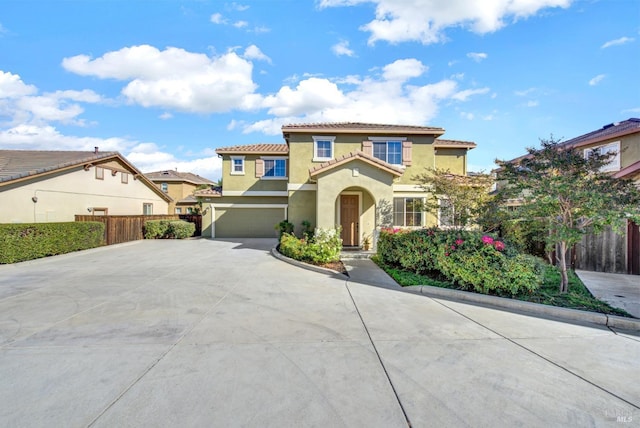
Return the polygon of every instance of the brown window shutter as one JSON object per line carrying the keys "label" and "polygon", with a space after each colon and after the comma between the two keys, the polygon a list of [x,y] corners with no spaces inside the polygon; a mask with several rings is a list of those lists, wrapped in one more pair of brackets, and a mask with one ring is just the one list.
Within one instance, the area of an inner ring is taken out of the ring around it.
{"label": "brown window shutter", "polygon": [[404,141],[402,144],[402,159],[403,165],[407,166],[411,166],[412,162],[412,142],[408,141]]}
{"label": "brown window shutter", "polygon": [[362,151],[366,154],[372,156],[373,156],[373,146],[371,141],[363,141],[362,144]]}
{"label": "brown window shutter", "polygon": [[262,178],[260,177],[264,176],[264,160],[262,159],[256,159],[255,166],[255,176],[258,178]]}

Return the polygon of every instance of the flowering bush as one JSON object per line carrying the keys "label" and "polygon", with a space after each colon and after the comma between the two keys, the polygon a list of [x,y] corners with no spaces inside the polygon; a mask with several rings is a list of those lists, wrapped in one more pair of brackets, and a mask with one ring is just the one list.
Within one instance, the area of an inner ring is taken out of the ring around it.
{"label": "flowering bush", "polygon": [[378,243],[378,255],[383,263],[422,275],[439,275],[457,284],[460,288],[487,294],[514,295],[533,291],[542,283],[542,271],[538,262],[534,258],[520,254],[513,248],[491,236],[469,231],[448,231],[433,229],[422,229],[404,233],[389,233],[382,230]]}
{"label": "flowering bush", "polygon": [[340,238],[340,230],[339,229],[316,229],[312,239],[303,238],[299,239],[294,235],[289,233],[285,233],[281,236],[279,250],[281,254],[294,259],[314,264],[322,264],[339,261],[342,246],[342,242]]}

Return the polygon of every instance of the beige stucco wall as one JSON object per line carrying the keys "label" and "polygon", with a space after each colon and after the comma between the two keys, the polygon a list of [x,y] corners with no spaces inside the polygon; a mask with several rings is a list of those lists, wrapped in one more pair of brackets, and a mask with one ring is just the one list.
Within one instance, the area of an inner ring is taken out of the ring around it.
{"label": "beige stucco wall", "polygon": [[[323,162],[313,162],[313,134],[292,134],[289,139],[290,175],[290,183],[300,184],[309,183],[309,169],[319,165]],[[412,165],[406,166],[403,176],[396,180],[398,184],[416,184],[415,176],[424,172],[426,167],[436,167],[436,158],[433,146],[434,136],[418,136],[389,134],[388,137],[405,137],[412,142]],[[334,148],[334,158],[338,158],[349,153],[362,150],[362,142],[368,140],[370,136],[366,134],[350,134],[348,135],[335,135]],[[442,151],[447,157],[440,162],[449,166],[453,173],[465,173],[465,161],[459,161],[458,156],[466,157],[466,150],[456,149],[439,149],[439,155]],[[448,159],[451,155],[456,159]]]}
{"label": "beige stucco wall", "polygon": [[620,167],[622,169],[640,160],[640,133],[633,134],[621,137],[604,140],[596,143],[580,147],[581,150],[592,148],[620,141]]}
{"label": "beige stucco wall", "polygon": [[[168,203],[139,180],[134,180],[133,175],[129,174],[127,185],[121,182],[121,171],[113,176],[110,170],[104,170],[104,180],[95,179],[95,166],[86,171],[80,168],[50,176],[45,179],[25,181],[0,188],[0,223],[51,222],[73,221],[76,214],[85,215],[90,214],[87,208],[92,207],[108,208],[108,215],[143,215],[143,203],[153,203],[153,214],[168,214]],[[36,203],[32,202],[32,197],[38,198]]]}
{"label": "beige stucco wall", "polygon": [[301,223],[304,221],[310,221],[312,229],[316,227],[316,191],[296,190],[298,191],[290,191],[288,202],[289,206],[288,213],[288,219],[295,227],[295,233],[299,234],[302,229]]}
{"label": "beige stucco wall", "polygon": [[[287,179],[256,178],[255,161],[262,156],[256,155],[240,155],[244,157],[245,171],[243,175],[231,175],[231,159],[230,155],[224,155],[222,165],[223,187],[223,191],[287,191]],[[287,160],[287,168],[290,170],[289,160]],[[287,157],[285,156],[265,156],[266,157]]]}
{"label": "beige stucco wall", "polygon": [[[345,191],[354,191],[361,190],[375,196],[377,203],[392,202],[393,194],[392,186],[394,176],[389,173],[360,160],[355,160],[342,166],[334,168],[318,176],[317,182],[318,186],[316,194],[317,218],[317,227],[324,228],[334,228],[339,222],[337,212],[338,196]],[[375,215],[371,218],[367,217],[369,224],[361,226],[361,234],[372,232],[375,225]],[[357,167],[358,175],[354,177],[354,171]],[[372,215],[368,212],[367,216]]]}
{"label": "beige stucco wall", "polygon": [[439,169],[449,170],[452,173],[462,175],[466,175],[467,171],[467,162],[466,158],[467,154],[467,149],[447,149],[439,148],[435,157],[435,167]]}

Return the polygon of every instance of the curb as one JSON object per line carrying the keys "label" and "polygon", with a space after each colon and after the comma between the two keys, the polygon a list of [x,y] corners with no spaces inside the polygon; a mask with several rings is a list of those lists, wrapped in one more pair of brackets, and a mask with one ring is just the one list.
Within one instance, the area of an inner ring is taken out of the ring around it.
{"label": "curb", "polygon": [[271,255],[280,260],[295,266],[316,272],[325,274],[330,275],[338,275],[348,280],[349,276],[337,271],[319,266],[317,266],[306,263],[289,258],[283,255],[277,250],[277,245],[271,249]]}
{"label": "curb", "polygon": [[[483,304],[494,308],[510,310],[530,315],[551,317],[563,321],[589,323],[636,333],[640,332],[640,319],[635,319],[568,308],[558,307],[506,298],[444,288],[424,285],[420,286],[410,286],[402,287],[400,291],[437,298],[442,298],[457,301]],[[274,257],[288,263],[301,268],[329,275],[336,275],[348,279],[348,275],[323,267],[312,265],[289,258],[278,252],[277,246],[272,248],[271,253]]]}
{"label": "curb", "polygon": [[568,308],[558,307],[506,298],[430,286],[411,286],[403,287],[403,290],[415,294],[425,295],[431,297],[444,298],[459,301],[484,304],[493,307],[518,311],[524,313],[535,315],[540,315],[557,318],[562,320],[592,323],[609,327],[640,332],[640,320],[611,315]]}

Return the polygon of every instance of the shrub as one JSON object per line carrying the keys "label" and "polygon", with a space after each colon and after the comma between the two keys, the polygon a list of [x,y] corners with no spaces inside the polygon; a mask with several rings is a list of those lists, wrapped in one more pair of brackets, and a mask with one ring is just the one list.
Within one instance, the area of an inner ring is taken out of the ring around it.
{"label": "shrub", "polygon": [[195,224],[181,220],[150,220],[145,222],[144,227],[144,235],[145,239],[184,239],[192,236],[195,232]]}
{"label": "shrub", "polygon": [[294,225],[287,220],[284,220],[279,223],[276,224],[274,228],[278,231],[279,235],[279,239],[280,238],[285,234],[293,234],[294,230]]}
{"label": "shrub", "polygon": [[420,275],[430,274],[443,277],[456,283],[460,288],[487,294],[512,295],[530,293],[541,285],[542,279],[541,261],[537,258],[519,253],[510,245],[490,235],[467,231],[446,231],[434,229],[423,229],[407,232],[396,232],[382,231],[378,247],[378,253],[383,263]]}
{"label": "shrub", "polygon": [[339,229],[317,229],[312,239],[299,238],[289,233],[285,233],[281,236],[279,250],[282,254],[293,259],[315,264],[324,264],[339,261],[342,244],[340,237]]}
{"label": "shrub", "polygon": [[13,224],[0,224],[0,264],[13,263],[97,247],[104,245],[104,224],[100,222],[67,222],[63,223],[35,223]]}

